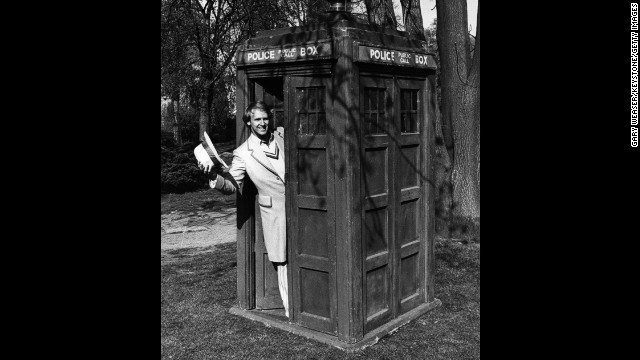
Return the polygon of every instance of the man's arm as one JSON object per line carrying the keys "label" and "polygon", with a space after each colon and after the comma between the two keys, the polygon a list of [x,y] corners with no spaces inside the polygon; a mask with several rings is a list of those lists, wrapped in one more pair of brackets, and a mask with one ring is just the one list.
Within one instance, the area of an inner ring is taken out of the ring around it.
{"label": "man's arm", "polygon": [[231,166],[229,169],[229,173],[233,179],[231,180],[226,179],[218,174],[215,180],[210,180],[209,183],[210,187],[218,190],[222,193],[228,195],[233,194],[236,190],[242,192],[241,188],[243,180],[246,175],[246,169],[245,164],[241,157],[237,155],[234,150],[234,155]]}

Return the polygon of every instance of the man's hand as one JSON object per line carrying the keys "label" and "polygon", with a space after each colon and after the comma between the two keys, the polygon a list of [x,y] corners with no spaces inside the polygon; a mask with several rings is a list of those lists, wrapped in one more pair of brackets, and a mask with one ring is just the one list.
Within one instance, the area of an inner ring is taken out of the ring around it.
{"label": "man's hand", "polygon": [[209,156],[205,149],[200,145],[194,149],[194,154],[198,162],[198,167],[202,170],[207,174],[211,173],[212,171],[216,174],[221,173],[222,168],[222,164],[218,161],[211,158]]}
{"label": "man's hand", "polygon": [[202,162],[198,162],[198,167],[206,173],[208,174],[215,166],[213,161],[209,161],[204,164]]}

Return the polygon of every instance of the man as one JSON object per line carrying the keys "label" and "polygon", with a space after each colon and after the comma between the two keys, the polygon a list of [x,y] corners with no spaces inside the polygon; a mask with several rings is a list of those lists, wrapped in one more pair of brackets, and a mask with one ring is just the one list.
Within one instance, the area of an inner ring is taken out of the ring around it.
{"label": "man", "polygon": [[[286,315],[289,318],[286,255],[286,230],[285,185],[284,181],[285,171],[283,127],[273,132],[269,129],[270,113],[269,107],[261,100],[248,105],[242,119],[250,130],[249,138],[233,152],[233,158],[229,173],[237,183],[225,179],[218,174],[214,180],[210,180],[210,187],[218,190],[224,194],[231,194],[242,189],[242,182],[247,174],[258,190],[258,200],[262,222],[265,246],[267,250],[269,259],[277,268],[279,288]],[[214,164],[212,160],[203,162],[199,161],[199,167],[209,174],[212,169],[219,169],[220,164]],[[195,151],[206,151],[200,145]],[[208,155],[203,157],[198,155],[197,158],[209,159]]]}

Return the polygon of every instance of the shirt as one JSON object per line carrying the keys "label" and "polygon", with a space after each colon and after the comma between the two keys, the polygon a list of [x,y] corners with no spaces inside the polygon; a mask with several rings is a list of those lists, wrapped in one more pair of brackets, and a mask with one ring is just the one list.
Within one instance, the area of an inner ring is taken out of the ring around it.
{"label": "shirt", "polygon": [[[282,149],[279,148],[274,140],[274,134],[272,133],[270,138],[268,141],[264,141],[260,140],[260,146],[263,151],[267,157],[273,167],[279,175],[284,178],[285,168],[284,157]],[[255,136],[252,132],[251,136]]]}
{"label": "shirt", "polygon": [[[279,149],[278,145],[274,139],[274,134],[272,133],[270,138],[267,143],[267,141],[263,141],[258,138],[252,132],[250,136],[255,137],[259,140],[261,149],[267,157],[270,163],[279,176],[284,179],[285,170],[284,153],[283,149]],[[217,178],[214,180],[210,180],[210,187],[215,188],[217,182]]]}

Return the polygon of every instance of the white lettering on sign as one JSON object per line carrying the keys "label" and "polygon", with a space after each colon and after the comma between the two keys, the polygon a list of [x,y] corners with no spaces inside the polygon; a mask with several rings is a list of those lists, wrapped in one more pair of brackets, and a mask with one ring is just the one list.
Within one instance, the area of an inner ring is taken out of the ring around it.
{"label": "white lettering on sign", "polygon": [[292,48],[290,49],[286,49],[278,50],[278,54],[280,54],[282,53],[285,58],[292,58],[296,56],[297,49],[296,48]]}
{"label": "white lettering on sign", "polygon": [[371,60],[372,59],[386,61],[395,61],[395,52],[386,50],[370,49],[369,55]]}
{"label": "white lettering on sign", "polygon": [[276,51],[273,50],[269,51],[261,51],[257,52],[247,53],[247,59],[250,60],[263,60],[274,59],[275,57],[275,52]]}
{"label": "white lettering on sign", "polygon": [[408,53],[399,52],[398,55],[399,55],[399,59],[400,63],[403,63],[410,64],[410,54]]}
{"label": "white lettering on sign", "polygon": [[303,56],[308,56],[317,55],[317,47],[315,46],[310,46],[308,47],[301,47],[300,50],[300,55]]}
{"label": "white lettering on sign", "polygon": [[271,50],[248,52],[246,57],[247,61],[256,61],[277,60],[283,57],[286,59],[294,59],[298,58],[318,55],[318,46],[312,45],[304,46],[298,47],[277,49]]}
{"label": "white lettering on sign", "polygon": [[372,47],[361,45],[358,46],[358,61],[368,61],[380,63],[408,66],[431,67],[435,68],[433,59],[432,59],[430,54],[422,54],[396,49],[388,49]]}
{"label": "white lettering on sign", "polygon": [[423,55],[415,55],[415,60],[416,64],[427,64],[427,56]]}

